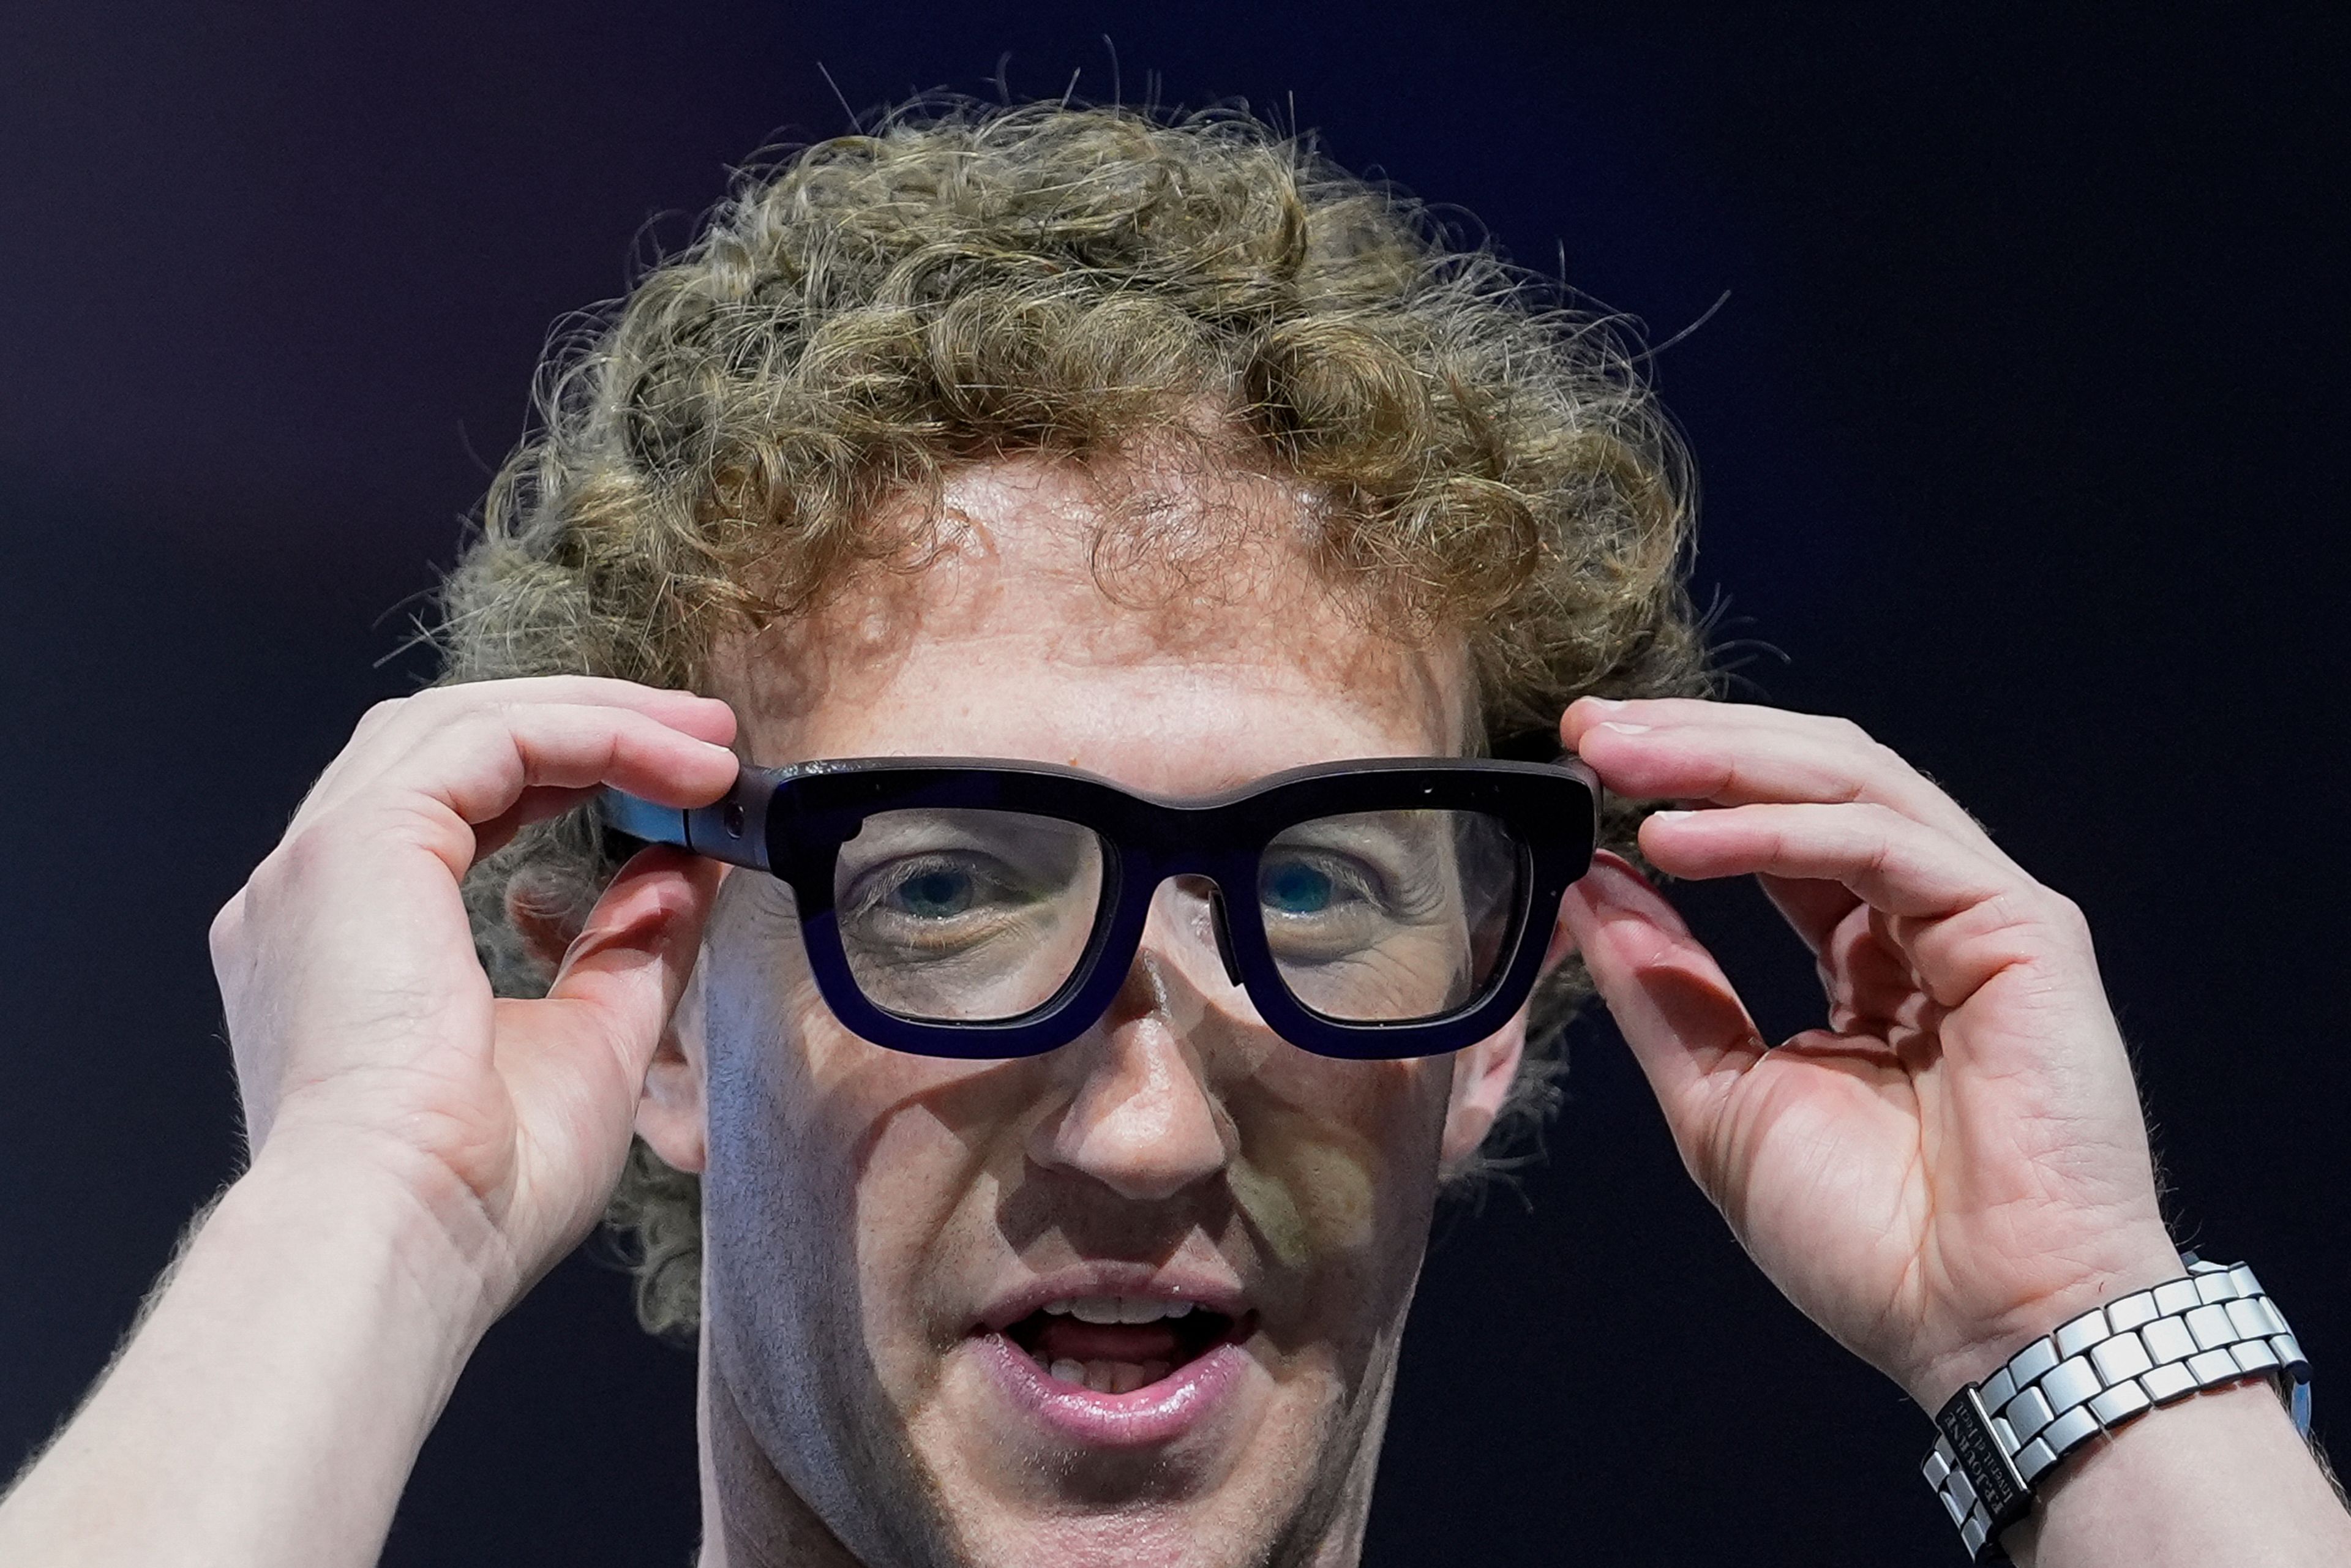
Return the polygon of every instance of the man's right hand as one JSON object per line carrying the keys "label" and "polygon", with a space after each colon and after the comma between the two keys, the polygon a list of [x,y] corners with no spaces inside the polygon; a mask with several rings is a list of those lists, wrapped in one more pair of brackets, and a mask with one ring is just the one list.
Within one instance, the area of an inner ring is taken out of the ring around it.
{"label": "man's right hand", "polygon": [[560,677],[452,686],[377,707],[313,789],[283,839],[217,918],[212,938],[253,1145],[253,1165],[200,1223],[133,1338],[52,1447],[0,1502],[0,1561],[131,1568],[160,1563],[237,1563],[241,1568],[360,1568],[378,1560],[407,1474],[482,1331],[596,1220],[623,1160],[644,1071],[691,969],[719,868],[674,851],[651,850],[631,862],[588,916],[544,1000],[496,1000],[476,956],[460,883],[471,865],[526,825],[580,803],[603,783],[681,807],[716,800],[737,776],[733,716],[720,702],[609,680]]}
{"label": "man's right hand", "polygon": [[693,964],[718,868],[675,851],[649,850],[627,865],[585,922],[544,1000],[496,999],[477,958],[459,884],[470,866],[529,822],[559,814],[607,783],[668,805],[705,805],[735,779],[734,715],[719,701],[608,679],[565,676],[458,685],[379,705],[312,789],[279,843],[217,916],[211,938],[256,1164],[389,1187],[423,1206],[475,1269],[488,1313],[499,1313],[595,1223],[624,1158],[643,1076]]}

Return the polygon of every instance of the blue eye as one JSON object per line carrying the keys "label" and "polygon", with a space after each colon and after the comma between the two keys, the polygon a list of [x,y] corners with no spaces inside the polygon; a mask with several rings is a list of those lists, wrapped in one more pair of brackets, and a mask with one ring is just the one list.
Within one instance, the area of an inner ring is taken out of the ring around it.
{"label": "blue eye", "polygon": [[976,891],[973,877],[967,872],[949,869],[931,869],[905,878],[892,890],[890,901],[904,913],[922,919],[945,919],[967,912],[975,902]]}
{"label": "blue eye", "polygon": [[1327,911],[1334,902],[1336,888],[1330,874],[1300,861],[1265,867],[1260,875],[1259,898],[1265,906],[1283,915],[1313,915]]}

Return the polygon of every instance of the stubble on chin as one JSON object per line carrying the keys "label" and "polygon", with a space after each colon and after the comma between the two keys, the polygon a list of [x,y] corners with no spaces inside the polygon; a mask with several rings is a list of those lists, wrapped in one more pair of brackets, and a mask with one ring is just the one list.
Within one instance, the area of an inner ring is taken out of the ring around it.
{"label": "stubble on chin", "polygon": [[[1358,1562],[1395,1372],[1395,1337],[1385,1334],[1353,1397],[1335,1401],[1301,1448],[1312,1456],[1296,1490],[1232,1521],[1223,1542],[1202,1539],[1207,1521],[1176,1501],[1118,1503],[1101,1494],[1042,1519],[989,1518],[989,1500],[955,1493],[923,1456],[902,1419],[887,1406],[865,1348],[809,1344],[750,1352],[738,1343],[705,1347],[707,1462],[732,1568],[1124,1568],[1140,1563],[1184,1563],[1197,1568],[1350,1568]],[[785,1348],[803,1358],[797,1384],[806,1403],[797,1431],[779,1430],[772,1383],[742,1398],[738,1386],[774,1350]]]}

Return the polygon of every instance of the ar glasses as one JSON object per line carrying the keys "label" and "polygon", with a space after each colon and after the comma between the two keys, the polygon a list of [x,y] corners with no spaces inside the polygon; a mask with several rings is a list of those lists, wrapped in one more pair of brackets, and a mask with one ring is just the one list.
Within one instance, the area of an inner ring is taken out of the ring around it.
{"label": "ar glasses", "polygon": [[1564,891],[1590,865],[1599,789],[1583,764],[1415,758],[1353,761],[1299,768],[1206,800],[1155,800],[1077,770],[1023,762],[884,758],[745,769],[726,799],[686,811],[607,790],[602,810],[616,832],[773,873],[790,886],[819,992],[844,1026],[882,1047],[932,1056],[990,1060],[1044,1052],[1080,1036],[1108,1010],[1135,959],[1155,894],[1172,877],[1201,895],[1225,975],[1281,1038],[1326,1057],[1394,1059],[1457,1050],[1495,1032],[1525,1001],[1536,979]]}

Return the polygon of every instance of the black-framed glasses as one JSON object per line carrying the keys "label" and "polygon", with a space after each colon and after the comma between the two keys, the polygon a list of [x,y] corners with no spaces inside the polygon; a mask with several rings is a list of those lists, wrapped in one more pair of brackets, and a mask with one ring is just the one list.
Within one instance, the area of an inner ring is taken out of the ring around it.
{"label": "black-framed glasses", "polygon": [[878,758],[743,770],[731,792],[709,807],[680,811],[608,789],[602,810],[616,832],[773,873],[789,885],[820,996],[846,1028],[877,1045],[929,1056],[985,1059],[1038,1054],[1076,1039],[1107,1012],[1136,958],[1154,897],[1171,878],[1200,902],[1225,975],[1282,1039],[1325,1056],[1374,1060],[1448,1052],[1492,1034],[1525,1002],[1536,980],[1565,889],[1590,866],[1599,788],[1583,764],[1416,758],[1354,760],[1289,770],[1214,797],[1178,800],[1144,796],[1079,770],[1017,761]]}

